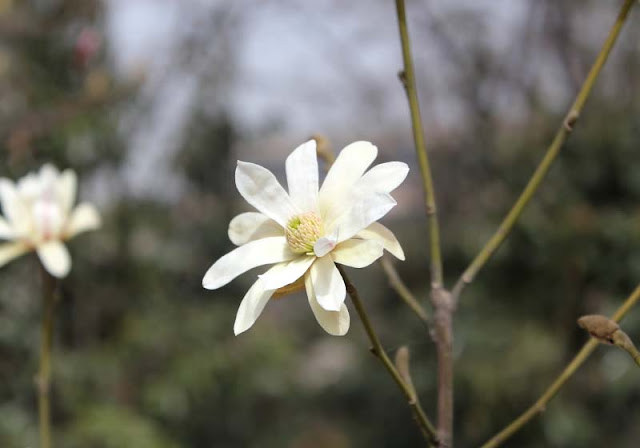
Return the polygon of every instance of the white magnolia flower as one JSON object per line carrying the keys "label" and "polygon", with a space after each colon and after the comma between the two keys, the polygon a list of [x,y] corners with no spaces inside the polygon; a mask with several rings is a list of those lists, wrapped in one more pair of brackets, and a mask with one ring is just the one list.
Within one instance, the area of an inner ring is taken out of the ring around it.
{"label": "white magnolia flower", "polygon": [[61,173],[53,166],[48,164],[42,167],[38,173],[30,173],[15,183],[5,178],[0,178],[0,199],[4,216],[0,218],[0,239],[11,241],[0,244],[0,266],[27,252],[35,250],[47,271],[55,277],[65,277],[71,268],[71,259],[68,251],[63,242],[79,233],[97,228],[100,224],[100,216],[92,204],[83,203],[72,209],[76,196],[77,181],[75,173],[69,169]]}
{"label": "white magnolia flower", "polygon": [[246,294],[239,308],[234,327],[235,335],[247,330],[253,325],[272,296],[303,282],[311,308],[318,322],[324,330],[333,335],[344,335],[349,328],[350,318],[345,303],[346,287],[335,263],[357,268],[368,266],[381,256],[384,248],[400,259],[404,259],[403,251],[392,232],[376,222],[397,204],[389,193],[402,183],[408,172],[408,166],[400,162],[382,163],[365,172],[377,155],[377,148],[369,142],[356,142],[344,148],[329,171],[320,189],[315,141],[311,140],[295,149],[286,161],[286,173],[289,192],[284,189],[269,170],[255,164],[239,161],[235,174],[236,186],[245,200],[259,211],[243,213],[235,217],[229,224],[229,238],[238,247],[215,262],[203,277],[203,286],[208,289],[217,289],[227,284],[237,276],[257,266],[276,263],[256,281]]}

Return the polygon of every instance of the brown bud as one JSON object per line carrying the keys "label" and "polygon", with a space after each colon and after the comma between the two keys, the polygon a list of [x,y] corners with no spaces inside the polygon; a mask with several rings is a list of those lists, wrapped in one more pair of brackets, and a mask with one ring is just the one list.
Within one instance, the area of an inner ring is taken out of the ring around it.
{"label": "brown bud", "polygon": [[318,157],[326,163],[327,167],[331,166],[335,160],[335,156],[332,150],[331,144],[328,138],[320,134],[315,134],[310,137],[315,140],[317,145],[317,153]]}
{"label": "brown bud", "polygon": [[591,336],[607,343],[613,343],[612,336],[619,328],[617,323],[602,315],[586,315],[578,318],[578,325],[582,328],[589,332]]}

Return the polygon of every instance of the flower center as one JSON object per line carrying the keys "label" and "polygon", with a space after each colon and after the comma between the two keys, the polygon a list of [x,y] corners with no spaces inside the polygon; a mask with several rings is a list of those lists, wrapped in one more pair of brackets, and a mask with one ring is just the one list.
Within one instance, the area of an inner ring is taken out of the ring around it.
{"label": "flower center", "polygon": [[310,212],[296,216],[290,219],[285,229],[285,237],[292,251],[296,253],[312,253],[314,245],[319,238],[322,232],[322,222],[319,216],[314,212]]}

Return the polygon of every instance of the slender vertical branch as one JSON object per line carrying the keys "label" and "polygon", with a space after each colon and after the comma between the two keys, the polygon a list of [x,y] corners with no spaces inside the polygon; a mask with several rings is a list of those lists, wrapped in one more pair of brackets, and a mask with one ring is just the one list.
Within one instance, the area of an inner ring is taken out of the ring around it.
{"label": "slender vertical branch", "polygon": [[404,0],[396,0],[396,6],[402,50],[404,68],[400,76],[408,98],[411,116],[413,135],[425,193],[425,204],[429,222],[431,274],[431,300],[434,307],[434,316],[432,336],[436,345],[438,364],[438,434],[441,446],[452,447],[453,433],[453,364],[452,345],[453,341],[452,320],[455,304],[451,299],[449,292],[444,289],[442,260],[437,209],[431,171],[425,144],[416,85],[414,70],[407,25],[405,4]]}
{"label": "slender vertical branch", "polygon": [[575,100],[564,119],[546,153],[523,191],[494,234],[467,268],[457,282],[452,292],[454,302],[457,302],[462,291],[466,285],[472,282],[478,272],[486,263],[507,237],[526,206],[541,185],[546,175],[568,137],[572,132],[599,75],[602,70],[635,1],[631,0],[625,0],[623,5],[594,63]]}
{"label": "slender vertical branch", "polygon": [[434,288],[439,288],[443,286],[443,274],[438,219],[434,190],[430,166],[427,154],[418,99],[412,58],[408,33],[404,0],[396,0],[396,5],[402,49],[404,68],[400,74],[400,78],[407,94],[409,103],[414,140],[425,193],[425,204],[429,222],[431,270],[431,281]]}
{"label": "slender vertical branch", "polygon": [[51,364],[55,299],[54,295],[55,287],[55,280],[46,270],[42,265],[40,265],[42,289],[42,301],[43,299],[41,334],[40,357],[39,373],[37,379],[38,405],[39,415],[40,448],[52,448],[51,434],[50,393]]}
{"label": "slender vertical branch", "polygon": [[349,295],[354,305],[364,327],[366,333],[372,345],[371,351],[381,362],[404,394],[413,413],[414,417],[424,436],[429,446],[438,446],[438,441],[434,427],[426,415],[412,386],[405,381],[386,353],[382,345],[378,336],[373,327],[357,290],[350,280],[342,267],[337,265],[341,275],[344,281]]}
{"label": "slender vertical branch", "polygon": [[[533,418],[545,410],[547,403],[557,394],[560,389],[586,360],[597,347],[599,343],[596,339],[591,338],[537,401],[528,409],[516,419],[482,446],[481,448],[495,448],[499,446],[512,436]],[[611,318],[618,323],[625,315],[640,299],[640,286],[639,284],[633,292]]]}

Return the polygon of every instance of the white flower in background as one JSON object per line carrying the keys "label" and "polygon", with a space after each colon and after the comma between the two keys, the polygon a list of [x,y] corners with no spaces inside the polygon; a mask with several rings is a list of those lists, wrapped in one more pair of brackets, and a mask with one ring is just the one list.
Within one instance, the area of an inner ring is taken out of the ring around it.
{"label": "white flower in background", "polygon": [[408,166],[400,162],[382,163],[365,172],[377,155],[377,148],[369,142],[356,142],[344,148],[329,171],[320,189],[315,141],[311,140],[295,149],[286,161],[286,173],[289,193],[282,187],[270,171],[258,165],[239,161],[235,174],[236,186],[245,200],[259,211],[239,214],[229,224],[229,239],[239,247],[221,258],[210,267],[203,279],[203,286],[208,289],[216,289],[225,285],[239,275],[255,267],[275,263],[266,273],[262,274],[249,290],[240,304],[234,327],[235,335],[250,329],[271,297],[279,294],[279,289],[303,281],[311,308],[318,322],[324,330],[333,335],[344,335],[349,328],[350,318],[345,303],[346,287],[335,263],[357,268],[368,266],[381,256],[384,248],[400,259],[405,259],[402,249],[392,232],[376,222],[397,204],[389,193],[402,183],[408,172]]}
{"label": "white flower in background", "polygon": [[71,269],[71,259],[69,253],[63,242],[82,232],[95,229],[100,226],[100,217],[93,205],[86,203],[79,204],[75,209],[72,208],[76,197],[77,180],[74,172],[68,169],[61,173],[53,166],[48,164],[42,167],[38,173],[30,173],[15,183],[5,178],[0,178],[0,200],[4,216],[0,218],[0,238],[10,242],[0,243],[0,266],[27,252],[35,250],[47,271],[55,277],[65,277]]}

